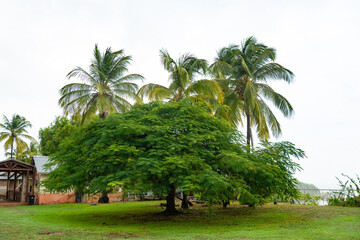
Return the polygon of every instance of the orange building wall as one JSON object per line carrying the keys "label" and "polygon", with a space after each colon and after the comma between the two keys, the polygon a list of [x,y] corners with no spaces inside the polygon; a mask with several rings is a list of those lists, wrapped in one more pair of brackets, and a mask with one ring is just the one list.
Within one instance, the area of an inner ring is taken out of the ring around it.
{"label": "orange building wall", "polygon": [[36,193],[35,200],[36,204],[43,205],[48,204],[67,203],[74,203],[75,201],[75,195],[71,193],[62,194],[54,193],[38,193],[37,195]]}
{"label": "orange building wall", "polygon": [[[74,203],[75,201],[75,197],[74,193],[63,193],[65,194],[59,193],[37,193],[35,197],[35,204],[44,205],[49,204],[70,203]],[[118,202],[123,200],[122,195],[122,193],[115,193],[111,194],[108,194],[109,200],[111,202]],[[85,199],[85,203],[97,203],[100,195],[92,196],[94,197],[88,197],[86,194]]]}
{"label": "orange building wall", "polygon": [[[37,188],[35,196],[35,204],[43,205],[46,204],[70,203],[75,203],[75,195],[73,192],[69,193],[47,193],[45,188],[41,185],[40,184]],[[124,193],[120,192],[118,193],[108,194],[109,200],[109,202],[116,202],[123,201],[123,194]],[[87,195],[83,198],[83,202],[86,203],[97,203],[99,198],[102,194],[98,194],[90,197]],[[48,174],[44,173],[39,173],[38,172],[37,177],[39,183],[48,178]]]}

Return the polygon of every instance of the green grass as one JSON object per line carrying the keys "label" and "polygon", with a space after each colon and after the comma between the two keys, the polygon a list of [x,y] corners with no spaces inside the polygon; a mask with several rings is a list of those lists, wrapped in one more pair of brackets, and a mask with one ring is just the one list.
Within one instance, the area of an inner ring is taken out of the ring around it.
{"label": "green grass", "polygon": [[233,205],[227,209],[223,209],[219,206],[208,207],[204,206],[197,206],[186,214],[168,217],[159,214],[163,209],[159,207],[160,202],[127,202],[99,205],[93,206],[89,204],[67,204],[32,206],[0,207],[0,239],[7,239],[138,239],[269,239],[360,239],[360,208],[351,208],[320,206],[310,206],[283,204],[273,205],[269,204],[254,210],[240,205]]}

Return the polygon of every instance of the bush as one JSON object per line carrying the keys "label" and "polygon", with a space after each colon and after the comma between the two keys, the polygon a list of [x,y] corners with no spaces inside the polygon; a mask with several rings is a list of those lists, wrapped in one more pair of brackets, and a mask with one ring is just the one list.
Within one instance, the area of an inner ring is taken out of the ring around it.
{"label": "bush", "polygon": [[328,205],[335,206],[360,207],[360,179],[358,175],[357,176],[357,183],[355,179],[353,179],[346,175],[342,174],[343,176],[347,178],[347,182],[342,182],[341,180],[337,178],[342,191],[334,193],[332,197],[328,199]]}

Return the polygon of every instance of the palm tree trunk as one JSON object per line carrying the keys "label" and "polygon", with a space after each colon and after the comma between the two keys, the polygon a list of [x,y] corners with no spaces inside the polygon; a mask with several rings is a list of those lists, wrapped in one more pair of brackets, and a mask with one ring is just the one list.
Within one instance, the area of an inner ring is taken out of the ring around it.
{"label": "palm tree trunk", "polygon": [[[250,145],[253,146],[253,141],[251,127],[250,115],[247,111],[245,114],[246,114],[247,128],[247,145],[250,146]],[[248,152],[250,149],[249,147]]]}
{"label": "palm tree trunk", "polygon": [[177,96],[175,101],[178,102],[182,99],[182,88],[180,87],[178,87],[177,91],[178,89],[178,96]]}
{"label": "palm tree trunk", "polygon": [[107,114],[106,115],[106,111],[102,112],[100,112],[99,115],[100,120],[101,119],[105,119]]}
{"label": "palm tree trunk", "polygon": [[13,139],[11,147],[11,158],[10,156],[11,160],[13,156],[13,149],[14,139]]}

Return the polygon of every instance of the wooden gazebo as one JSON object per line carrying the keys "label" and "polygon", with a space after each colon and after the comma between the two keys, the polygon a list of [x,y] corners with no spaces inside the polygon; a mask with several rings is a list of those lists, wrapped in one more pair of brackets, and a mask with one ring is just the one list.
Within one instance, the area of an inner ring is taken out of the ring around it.
{"label": "wooden gazebo", "polygon": [[[6,177],[2,179],[2,184],[6,184],[5,200],[26,203],[30,194],[34,195],[34,186],[35,182],[36,170],[35,166],[13,159],[8,159],[0,162],[0,174]],[[30,181],[30,176],[31,178],[31,184]]]}

